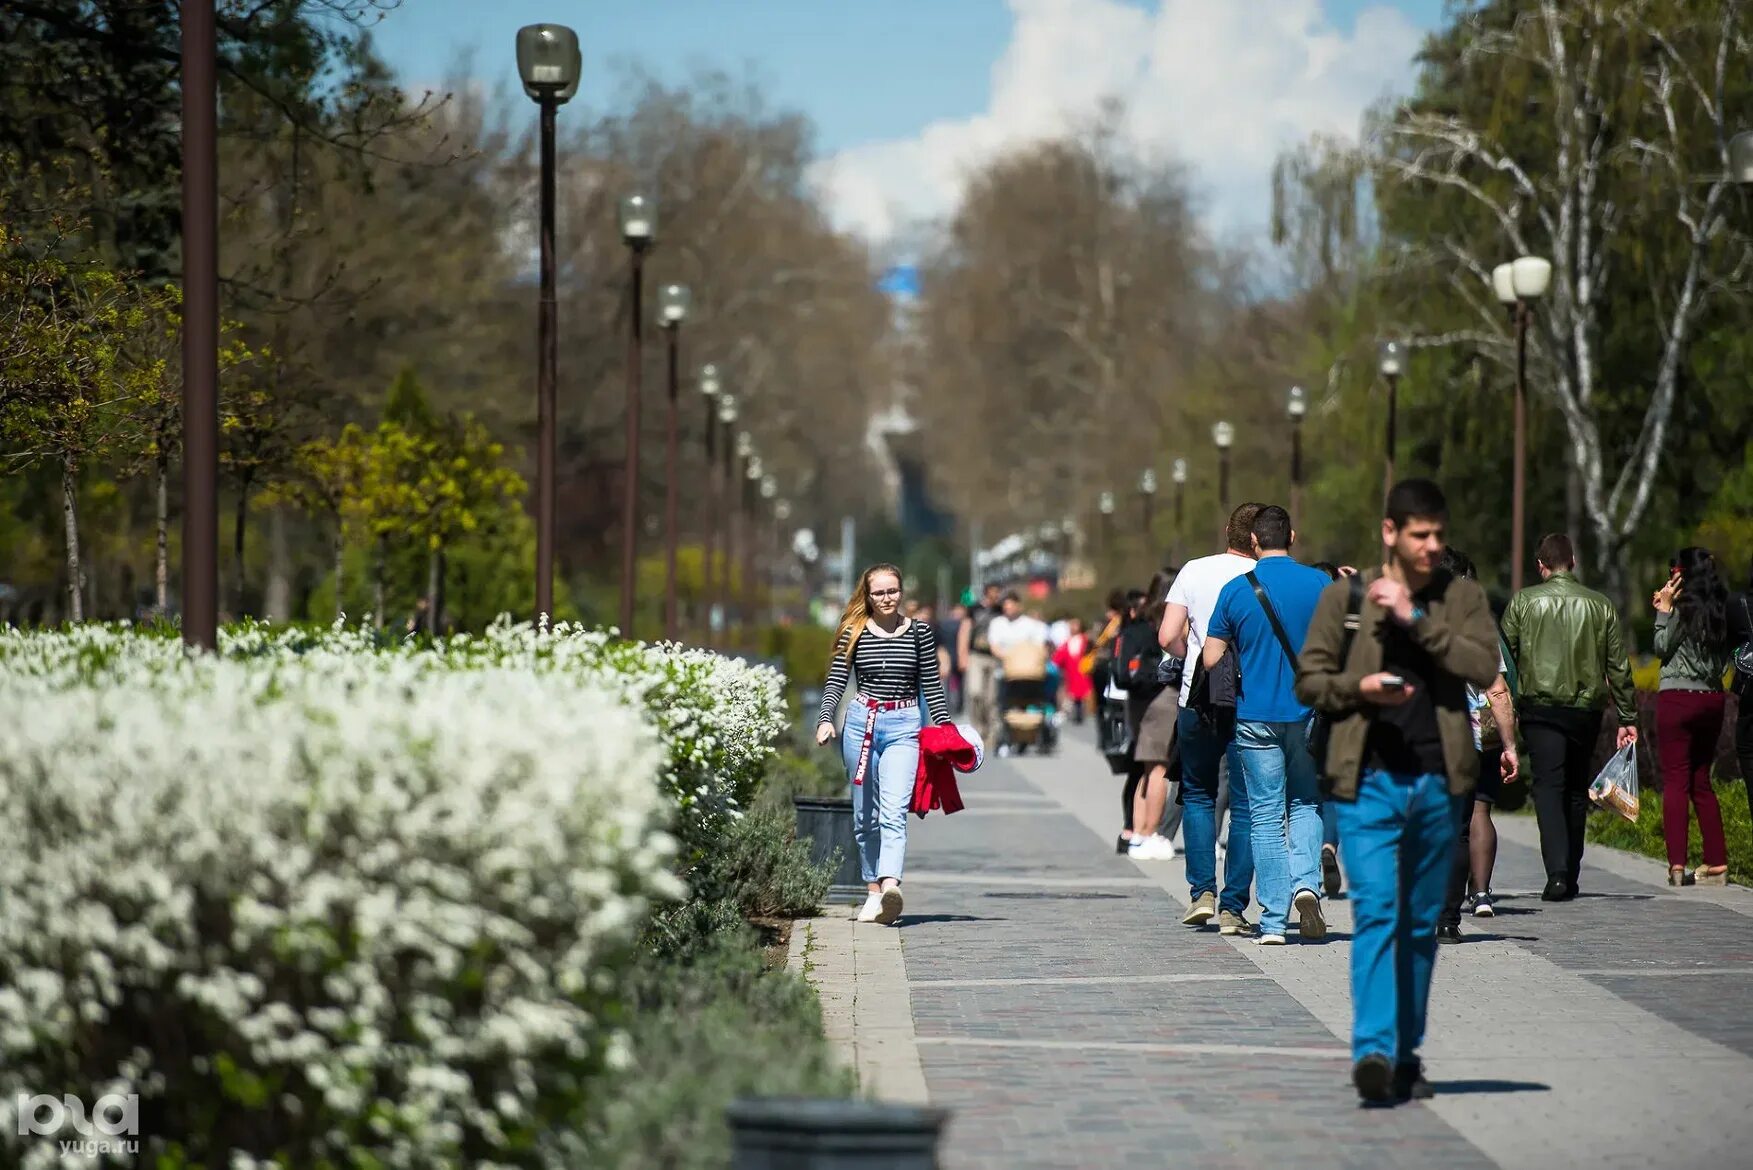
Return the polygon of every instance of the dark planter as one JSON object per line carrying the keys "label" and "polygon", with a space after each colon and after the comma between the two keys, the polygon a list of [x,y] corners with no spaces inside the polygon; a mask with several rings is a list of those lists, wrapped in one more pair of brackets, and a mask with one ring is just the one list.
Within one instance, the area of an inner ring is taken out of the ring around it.
{"label": "dark planter", "polygon": [[827,896],[830,903],[861,903],[867,895],[867,888],[861,877],[853,835],[852,802],[850,798],[829,798],[794,796],[793,802],[796,815],[798,840],[809,842],[812,860],[817,864],[825,863],[839,849],[839,861]]}
{"label": "dark planter", "polygon": [[947,1112],[940,1109],[855,1100],[770,1098],[733,1101],[727,1112],[733,1139],[732,1170],[935,1170],[938,1164],[936,1149]]}

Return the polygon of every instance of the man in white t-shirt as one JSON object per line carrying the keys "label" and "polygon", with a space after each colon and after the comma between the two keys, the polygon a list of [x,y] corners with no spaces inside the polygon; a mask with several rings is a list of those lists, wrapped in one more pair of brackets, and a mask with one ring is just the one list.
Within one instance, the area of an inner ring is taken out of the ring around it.
{"label": "man in white t-shirt", "polygon": [[[1177,732],[1182,769],[1181,790],[1184,806],[1182,829],[1191,907],[1183,923],[1202,927],[1216,917],[1222,935],[1252,935],[1256,929],[1245,917],[1254,875],[1245,786],[1224,781],[1240,774],[1231,755],[1233,726],[1211,726],[1188,707],[1193,678],[1206,631],[1225,585],[1254,568],[1251,539],[1252,523],[1264,505],[1248,502],[1233,510],[1226,528],[1227,551],[1187,562],[1171,586],[1159,631],[1159,642],[1169,654],[1186,659]],[[1230,823],[1221,898],[1217,887],[1216,840],[1225,794],[1229,801]]]}
{"label": "man in white t-shirt", "polygon": [[993,654],[1002,660],[1008,650],[1025,643],[1038,644],[1044,647],[1048,645],[1049,631],[1045,623],[1023,612],[1019,596],[1012,591],[1003,595],[1000,615],[994,618],[988,627],[988,643]]}

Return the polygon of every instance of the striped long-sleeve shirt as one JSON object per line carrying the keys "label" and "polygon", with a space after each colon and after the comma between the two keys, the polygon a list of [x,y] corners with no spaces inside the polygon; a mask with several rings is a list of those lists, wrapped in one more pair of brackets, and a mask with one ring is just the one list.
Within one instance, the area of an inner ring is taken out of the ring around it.
{"label": "striped long-sleeve shirt", "polygon": [[951,717],[937,658],[935,633],[929,623],[910,620],[892,635],[884,635],[874,624],[868,625],[858,639],[850,662],[838,646],[825,683],[819,722],[831,722],[852,674],[857,674],[857,693],[883,702],[923,697],[933,723],[948,723]]}

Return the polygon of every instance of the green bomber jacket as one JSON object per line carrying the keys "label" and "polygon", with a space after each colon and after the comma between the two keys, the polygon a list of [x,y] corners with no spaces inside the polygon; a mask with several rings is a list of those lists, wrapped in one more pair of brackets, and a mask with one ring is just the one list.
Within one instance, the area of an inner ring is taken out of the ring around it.
{"label": "green bomber jacket", "polygon": [[1598,709],[1612,697],[1620,726],[1637,726],[1635,691],[1623,630],[1617,610],[1603,594],[1585,587],[1569,572],[1560,570],[1541,583],[1526,587],[1512,599],[1503,618],[1503,635],[1519,674],[1518,706],[1547,706]]}

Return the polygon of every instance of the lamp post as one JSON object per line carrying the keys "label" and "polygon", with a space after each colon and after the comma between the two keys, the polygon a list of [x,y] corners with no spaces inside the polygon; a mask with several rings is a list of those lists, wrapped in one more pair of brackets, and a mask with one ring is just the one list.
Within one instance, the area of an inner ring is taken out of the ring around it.
{"label": "lamp post", "polygon": [[698,379],[699,389],[705,401],[705,426],[703,432],[706,503],[704,522],[700,530],[702,557],[699,603],[704,613],[701,633],[702,645],[709,641],[711,632],[712,585],[717,537],[715,515],[717,510],[716,437],[720,384],[716,365],[709,363],[701,367]]}
{"label": "lamp post", "polygon": [[1493,292],[1510,313],[1516,334],[1516,371],[1514,387],[1514,428],[1510,584],[1512,593],[1522,589],[1525,553],[1526,429],[1526,354],[1527,332],[1532,319],[1533,302],[1543,295],[1549,284],[1552,265],[1543,258],[1527,256],[1496,266],[1492,274]]}
{"label": "lamp post", "polygon": [[677,504],[679,468],[679,332],[691,304],[690,292],[685,285],[670,283],[660,289],[660,320],[666,334],[667,374],[665,529],[664,638],[672,642],[677,638],[677,591],[678,519]]}
{"label": "lamp post", "polygon": [[[218,561],[218,413],[217,398],[219,316],[217,266],[218,224],[217,169],[217,69],[215,0],[186,0],[181,9],[182,199],[184,287],[182,355],[185,381],[183,410],[184,494],[181,606],[182,638],[187,647],[214,650],[217,645]],[[80,583],[76,576],[70,584],[76,605]]]}
{"label": "lamp post", "polygon": [[1226,420],[1220,420],[1213,425],[1211,435],[1219,457],[1219,500],[1222,517],[1219,524],[1227,527],[1227,520],[1230,509],[1230,452],[1233,445],[1235,433],[1233,425]]}
{"label": "lamp post", "polygon": [[743,477],[748,463],[753,457],[753,438],[746,429],[737,433],[734,450],[727,458],[726,477],[727,541],[725,571],[725,595],[724,628],[728,644],[732,624],[732,612],[740,610],[740,596],[747,583],[740,580],[743,535],[741,519],[744,507]]}
{"label": "lamp post", "polygon": [[626,375],[626,419],[622,567],[620,618],[622,637],[632,638],[635,611],[640,433],[640,404],[643,327],[643,300],[642,285],[644,257],[655,239],[656,211],[651,199],[637,193],[621,200],[619,215],[621,234],[630,254],[629,309],[629,338]]}
{"label": "lamp post", "polygon": [[741,624],[746,635],[759,603],[759,592],[757,586],[757,552],[756,497],[764,473],[762,461],[758,454],[751,454],[746,465],[742,494],[743,514],[743,603],[741,611]]}
{"label": "lamp post", "polygon": [[1401,342],[1390,340],[1380,345],[1378,365],[1379,372],[1387,382],[1388,392],[1385,439],[1385,453],[1384,500],[1391,489],[1395,479],[1397,404],[1397,385],[1404,368],[1404,348]]}
{"label": "lamp post", "polygon": [[1138,485],[1146,549],[1148,553],[1153,543],[1154,501],[1158,486],[1155,470],[1147,467],[1141,474]]}
{"label": "lamp post", "polygon": [[[790,563],[787,554],[787,547],[783,539],[784,530],[792,514],[792,507],[787,499],[778,499],[773,506],[773,539],[772,543],[775,573],[781,587],[788,580]],[[781,614],[777,595],[775,591],[771,620],[775,625],[779,624]]]}
{"label": "lamp post", "polygon": [[536,616],[552,620],[557,528],[557,321],[554,243],[556,167],[555,124],[557,107],[575,96],[583,66],[576,33],[562,25],[538,24],[521,27],[516,36],[517,66],[526,94],[538,104],[540,112],[540,160],[538,350],[537,394],[538,408],[536,510]]}
{"label": "lamp post", "polygon": [[1303,479],[1301,430],[1307,407],[1306,393],[1300,385],[1290,387],[1287,398],[1287,415],[1291,424],[1291,515],[1299,521],[1302,517],[1301,498]]}
{"label": "lamp post", "polygon": [[773,600],[775,591],[773,575],[777,554],[776,549],[778,537],[777,521],[773,511],[778,492],[777,480],[770,474],[765,474],[759,482],[759,495],[761,500],[765,501],[770,522],[760,557],[763,562],[761,576],[766,585],[768,604],[768,623],[772,623]]}
{"label": "lamp post", "polygon": [[734,499],[731,495],[732,482],[733,444],[731,427],[737,420],[739,412],[736,397],[727,391],[720,393],[718,418],[721,428],[720,440],[723,456],[719,466],[708,470],[714,480],[715,515],[714,527],[723,531],[716,539],[721,545],[712,602],[718,613],[720,634],[729,629],[729,591],[732,521],[734,513]]}
{"label": "lamp post", "polygon": [[1100,529],[1101,553],[1104,558],[1110,555],[1112,550],[1112,517],[1116,509],[1116,501],[1113,491],[1102,491],[1098,499],[1098,509],[1100,516]]}
{"label": "lamp post", "polygon": [[1171,480],[1175,487],[1173,504],[1175,536],[1175,559],[1178,563],[1184,559],[1184,504],[1185,488],[1188,477],[1188,466],[1185,458],[1177,457],[1171,464]]}

